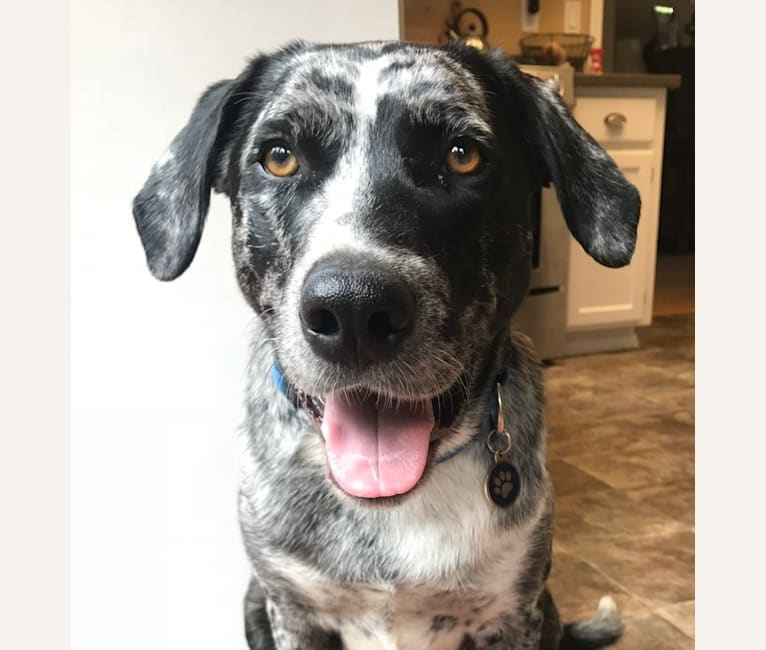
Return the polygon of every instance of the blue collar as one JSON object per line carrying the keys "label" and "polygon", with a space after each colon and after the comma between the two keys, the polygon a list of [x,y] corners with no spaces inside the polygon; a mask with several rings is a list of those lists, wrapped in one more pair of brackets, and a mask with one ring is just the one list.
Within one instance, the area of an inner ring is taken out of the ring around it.
{"label": "blue collar", "polygon": [[275,385],[279,392],[289,399],[291,399],[290,388],[275,360],[272,364],[271,369],[272,377]]}
{"label": "blue collar", "polygon": [[[434,462],[438,464],[448,461],[463,451],[473,442],[478,438],[485,437],[489,434],[492,423],[491,419],[495,402],[495,392],[493,383],[493,387],[488,397],[484,415],[482,417],[481,424],[477,433],[460,446],[448,452],[437,457]],[[271,372],[274,383],[279,392],[292,402],[295,407],[301,406],[301,401],[299,396],[290,384],[289,384],[275,361],[271,365]]]}

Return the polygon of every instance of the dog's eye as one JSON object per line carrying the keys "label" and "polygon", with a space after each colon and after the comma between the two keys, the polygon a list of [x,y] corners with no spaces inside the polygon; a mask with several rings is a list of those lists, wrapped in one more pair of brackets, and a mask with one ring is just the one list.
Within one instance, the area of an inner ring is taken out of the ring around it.
{"label": "dog's eye", "polygon": [[265,151],[261,162],[265,170],[271,174],[278,177],[285,177],[293,175],[298,170],[299,164],[296,156],[286,145],[280,144],[274,144]]}
{"label": "dog's eye", "polygon": [[447,169],[453,173],[462,175],[469,174],[476,170],[482,159],[478,147],[473,143],[465,141],[460,141],[452,144],[446,156],[445,163]]}

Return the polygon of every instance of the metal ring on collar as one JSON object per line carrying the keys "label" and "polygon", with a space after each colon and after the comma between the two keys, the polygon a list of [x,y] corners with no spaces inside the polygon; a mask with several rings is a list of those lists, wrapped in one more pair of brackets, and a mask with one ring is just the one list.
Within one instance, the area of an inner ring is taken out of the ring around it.
{"label": "metal ring on collar", "polygon": [[505,455],[511,448],[511,436],[509,432],[502,430],[504,431],[492,431],[487,438],[487,446],[493,454]]}

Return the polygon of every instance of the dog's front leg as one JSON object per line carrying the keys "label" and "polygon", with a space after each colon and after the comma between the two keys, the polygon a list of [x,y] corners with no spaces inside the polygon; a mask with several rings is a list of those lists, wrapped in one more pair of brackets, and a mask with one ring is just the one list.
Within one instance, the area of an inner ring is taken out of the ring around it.
{"label": "dog's front leg", "polygon": [[559,650],[562,629],[557,610],[549,591],[545,588],[537,601],[531,604],[529,608],[512,617],[508,617],[504,622],[497,622],[497,627],[480,634],[476,644],[476,648],[496,650]]}
{"label": "dog's front leg", "polygon": [[271,625],[267,611],[267,602],[265,593],[257,579],[252,577],[244,602],[244,609],[245,631],[248,647],[252,650],[277,650],[272,634]]}
{"label": "dog's front leg", "polygon": [[252,578],[245,602],[245,622],[247,642],[251,650],[342,650],[342,643],[337,633],[322,629],[312,623],[310,613],[303,607],[294,604],[284,598],[268,598],[255,578]]}
{"label": "dog's front leg", "polygon": [[268,598],[266,604],[266,609],[269,618],[275,650],[342,650],[343,646],[339,634],[335,632],[323,629],[312,623],[310,614],[305,608],[295,605],[284,599],[278,601]]}
{"label": "dog's front leg", "polygon": [[559,650],[562,628],[557,609],[548,589],[544,588],[537,602],[523,617],[523,628],[518,640],[511,646],[512,650]]}
{"label": "dog's front leg", "polygon": [[558,650],[561,641],[562,631],[562,626],[556,606],[549,591],[546,587],[540,597],[538,604],[542,616],[540,646],[540,650]]}

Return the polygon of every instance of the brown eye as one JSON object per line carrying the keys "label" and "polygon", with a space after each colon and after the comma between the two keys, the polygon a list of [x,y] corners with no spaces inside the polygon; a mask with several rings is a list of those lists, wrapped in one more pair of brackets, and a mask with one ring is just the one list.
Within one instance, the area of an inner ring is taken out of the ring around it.
{"label": "brown eye", "polygon": [[452,145],[447,154],[445,161],[447,169],[452,173],[464,175],[475,171],[481,162],[481,156],[477,146],[470,142],[457,142]]}
{"label": "brown eye", "polygon": [[278,177],[285,177],[293,175],[298,169],[298,160],[295,154],[287,147],[281,144],[277,144],[272,146],[266,150],[262,160],[263,167],[271,174]]}

